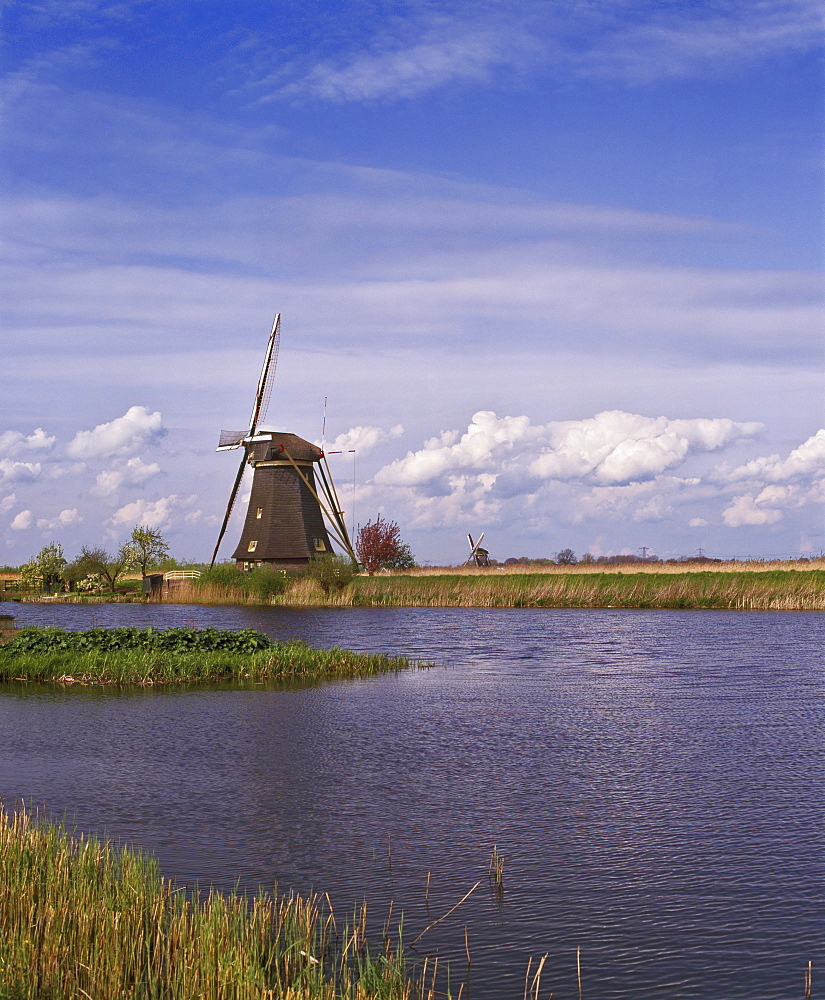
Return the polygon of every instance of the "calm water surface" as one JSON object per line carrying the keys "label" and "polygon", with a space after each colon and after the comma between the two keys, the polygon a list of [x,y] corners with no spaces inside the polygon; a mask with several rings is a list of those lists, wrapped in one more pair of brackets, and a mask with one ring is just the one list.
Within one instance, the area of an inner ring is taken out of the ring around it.
{"label": "calm water surface", "polygon": [[[590,1000],[803,998],[803,968],[814,961],[814,996],[825,996],[822,794],[823,677],[821,668],[825,615],[788,613],[410,609],[319,610],[164,606],[19,606],[18,624],[259,627],[273,636],[435,659],[439,668],[297,690],[235,689],[126,691],[7,687],[0,694],[0,796],[38,802],[87,831],[103,831],[156,853],[166,874],[189,883],[328,891],[340,918],[366,897],[376,941],[391,899],[404,914],[408,942],[481,879],[483,884],[455,913],[424,936],[418,948],[450,960],[454,993],[467,975],[464,926],[470,942],[469,996],[475,1000],[521,998],[528,958],[547,954],[541,997],[576,1000],[576,947],[581,946],[584,994]],[[505,859],[504,892],[497,896],[485,878],[493,844]]]}

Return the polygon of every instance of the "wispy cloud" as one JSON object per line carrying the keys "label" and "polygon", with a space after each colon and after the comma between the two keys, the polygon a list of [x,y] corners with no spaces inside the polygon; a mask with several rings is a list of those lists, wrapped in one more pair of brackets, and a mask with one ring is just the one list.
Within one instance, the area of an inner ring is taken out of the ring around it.
{"label": "wispy cloud", "polygon": [[745,62],[812,47],[822,31],[822,9],[814,0],[771,0],[745,5],[729,1],[707,6],[638,2],[619,5],[608,3],[540,6],[513,1],[472,6],[409,6],[406,17],[394,18],[392,34],[384,22],[367,23],[360,47],[328,56],[307,67],[290,65],[291,79],[285,82],[283,72],[266,77],[259,85],[269,99],[312,99],[340,103],[344,102],[407,99],[449,84],[503,82],[497,71],[507,70],[505,86],[529,76],[555,77],[561,86],[572,78],[602,78],[634,84],[711,73],[728,73]]}
{"label": "wispy cloud", "polygon": [[434,19],[413,43],[385,37],[375,38],[367,51],[350,56],[318,63],[301,78],[281,87],[276,96],[286,98],[302,96],[337,102],[407,98],[451,84],[486,80],[497,68],[518,66],[533,60],[538,53],[535,41],[516,24],[504,22],[462,22],[443,15]]}
{"label": "wispy cloud", "polygon": [[749,4],[729,2],[698,9],[693,5],[640,5],[637,9],[641,16],[629,29],[627,17],[616,17],[616,28],[599,34],[593,46],[574,61],[576,72],[583,76],[606,77],[638,84],[663,79],[708,73],[717,74],[730,72],[741,64],[788,52],[811,49],[822,35],[822,5],[812,0],[766,0]]}

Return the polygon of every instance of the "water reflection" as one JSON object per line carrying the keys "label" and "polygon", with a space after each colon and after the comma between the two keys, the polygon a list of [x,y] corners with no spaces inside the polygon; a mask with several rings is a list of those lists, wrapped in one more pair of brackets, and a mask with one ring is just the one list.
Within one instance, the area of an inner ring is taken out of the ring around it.
{"label": "water reflection", "polygon": [[[425,935],[419,947],[450,956],[464,974],[464,925],[473,957],[471,996],[479,1000],[522,995],[527,958],[550,952],[542,981],[558,998],[576,997],[575,949],[581,945],[587,995],[602,998],[778,998],[793,995],[807,960],[823,961],[816,929],[822,914],[820,804],[812,782],[822,730],[823,692],[818,663],[824,631],[820,615],[602,611],[326,610],[122,606],[89,608],[20,606],[18,623],[204,625],[259,627],[276,636],[433,658],[449,666],[383,678],[293,690],[129,691],[9,689],[0,696],[0,790],[5,798],[32,797],[59,813],[68,810],[82,829],[107,831],[157,852],[166,872],[191,881],[326,889],[343,913],[367,895],[377,931],[392,898],[405,912],[407,941],[456,903],[478,879],[484,883],[453,916]],[[493,843],[505,858],[504,894],[500,899],[484,881]]]}

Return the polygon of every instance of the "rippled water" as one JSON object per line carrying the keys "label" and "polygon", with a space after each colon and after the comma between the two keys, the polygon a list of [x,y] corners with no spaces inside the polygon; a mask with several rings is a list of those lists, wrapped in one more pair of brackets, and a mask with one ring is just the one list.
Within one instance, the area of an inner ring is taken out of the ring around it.
{"label": "rippled water", "polygon": [[[822,806],[823,650],[825,616],[794,613],[405,609],[320,610],[154,606],[30,606],[17,607],[18,624],[257,626],[275,636],[432,658],[438,668],[300,690],[107,691],[5,688],[0,695],[0,792],[7,802],[21,796],[70,815],[81,829],[107,832],[157,853],[165,872],[188,882],[327,890],[340,916],[366,896],[376,940],[391,900],[403,911],[408,942],[481,879],[477,892],[416,946],[450,959],[454,994],[467,974],[463,927],[469,928],[469,996],[477,1000],[522,997],[528,958],[547,954],[541,997],[577,998],[576,947],[581,946],[584,997],[601,1000],[669,998],[776,1000],[803,996],[803,972],[809,958],[825,976]],[[505,859],[504,892],[493,892],[485,877],[493,844]]]}

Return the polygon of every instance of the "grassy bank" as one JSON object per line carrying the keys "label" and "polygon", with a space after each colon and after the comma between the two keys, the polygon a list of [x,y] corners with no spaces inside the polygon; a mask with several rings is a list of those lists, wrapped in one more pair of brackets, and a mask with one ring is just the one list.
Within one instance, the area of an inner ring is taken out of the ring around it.
{"label": "grassy bank", "polygon": [[161,876],[156,862],[134,851],[114,847],[110,841],[70,837],[63,828],[35,821],[23,810],[10,815],[0,808],[0,999],[5,1000],[68,1000],[127,997],[134,1000],[329,1000],[336,998],[401,1000],[428,995],[408,983],[402,949],[385,933],[380,950],[370,952],[365,935],[366,912],[357,915],[353,928],[339,926],[317,898],[260,894],[253,899],[213,892],[205,899],[187,895]]}
{"label": "grassy bank", "polygon": [[54,628],[29,628],[19,630],[14,638],[0,647],[0,681],[14,680],[117,685],[147,685],[239,681],[312,683],[322,680],[361,677],[409,668],[411,662],[404,658],[354,652],[338,648],[319,650],[297,641],[280,644],[252,630],[174,629],[165,631],[135,628],[70,631]]}
{"label": "grassy bank", "polygon": [[[358,576],[342,591],[325,594],[311,578],[292,579],[282,592],[269,596],[269,603],[285,606],[394,607],[661,608],[732,608],[754,610],[825,610],[825,569],[706,570],[689,572],[617,571],[564,570],[554,566],[552,572],[421,572],[371,577]],[[227,585],[208,584],[181,588],[172,599],[181,603],[227,604],[251,603],[250,598]]]}

